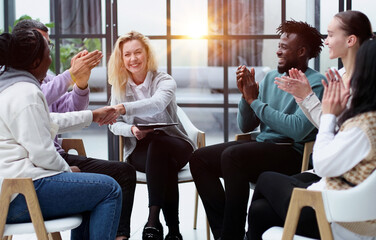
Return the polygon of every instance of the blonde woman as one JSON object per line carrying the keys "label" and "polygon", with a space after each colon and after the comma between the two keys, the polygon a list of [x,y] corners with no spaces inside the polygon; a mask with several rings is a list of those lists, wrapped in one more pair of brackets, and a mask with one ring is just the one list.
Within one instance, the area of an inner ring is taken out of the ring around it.
{"label": "blonde woman", "polygon": [[142,235],[142,239],[163,239],[163,228],[158,218],[162,209],[169,231],[165,239],[182,239],[179,228],[178,207],[178,180],[177,175],[179,170],[186,165],[195,146],[190,140],[181,124],[163,128],[142,130],[138,128],[135,124],[146,123],[157,123],[161,122],[172,123],[179,122],[177,114],[177,106],[175,96],[176,82],[170,75],[157,71],[157,63],[148,38],[140,33],[133,31],[120,37],[115,44],[114,50],[110,58],[108,66],[109,82],[112,86],[111,106],[113,104],[121,115],[117,122],[108,128],[115,134],[123,136],[125,141],[124,158],[139,171],[146,173],[149,198],[149,216]]}

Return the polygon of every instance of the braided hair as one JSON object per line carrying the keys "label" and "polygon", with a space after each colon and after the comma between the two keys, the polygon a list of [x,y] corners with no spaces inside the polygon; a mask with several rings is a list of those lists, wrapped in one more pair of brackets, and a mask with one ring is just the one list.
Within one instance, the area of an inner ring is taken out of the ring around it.
{"label": "braided hair", "polygon": [[[37,68],[43,59],[43,55],[45,47],[45,40],[41,33],[33,29],[17,31],[11,34],[7,33],[0,34],[0,75],[4,72],[8,70],[9,67],[20,70],[29,70]],[[38,64],[34,65],[36,61]]]}

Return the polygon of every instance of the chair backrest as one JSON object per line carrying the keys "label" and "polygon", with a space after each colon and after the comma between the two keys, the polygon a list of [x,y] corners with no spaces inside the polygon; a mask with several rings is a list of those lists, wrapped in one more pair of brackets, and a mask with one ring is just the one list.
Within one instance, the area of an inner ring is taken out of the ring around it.
{"label": "chair backrest", "polygon": [[68,152],[68,151],[72,149],[72,150],[76,150],[78,155],[82,156],[86,156],[86,153],[83,141],[82,139],[77,139],[66,138],[62,139],[62,147],[67,154]]}
{"label": "chair backrest", "polygon": [[2,185],[0,197],[0,237],[3,237],[4,230],[8,213],[10,201],[13,194],[19,193],[25,196],[26,201],[35,231],[39,239],[48,239],[47,232],[41,212],[37,196],[34,187],[33,183],[31,178],[17,178],[15,179],[5,179],[2,181]]}
{"label": "chair backrest", "polygon": [[313,147],[315,142],[313,141],[309,142],[307,142],[304,144],[304,148],[302,161],[301,172],[308,170],[310,156],[313,151]]}
{"label": "chair backrest", "polygon": [[376,209],[375,205],[376,201],[376,170],[371,175],[360,184],[350,189],[344,190],[326,190],[322,192],[322,196],[324,204],[326,216],[329,222],[352,222],[372,220],[376,219]]}
{"label": "chair backrest", "polygon": [[205,145],[205,137],[204,132],[203,132],[196,128],[182,109],[178,106],[177,109],[177,113],[178,117],[184,128],[187,133],[188,137],[195,143],[196,143],[198,148],[204,147]]}

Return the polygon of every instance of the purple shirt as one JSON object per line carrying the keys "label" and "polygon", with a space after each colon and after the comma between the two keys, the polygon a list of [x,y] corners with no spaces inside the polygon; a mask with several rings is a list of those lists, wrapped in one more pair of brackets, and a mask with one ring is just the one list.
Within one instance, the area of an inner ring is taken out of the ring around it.
{"label": "purple shirt", "polygon": [[[47,101],[50,112],[57,112],[61,113],[73,111],[78,111],[87,109],[89,102],[89,95],[90,91],[88,87],[83,90],[74,85],[72,91],[68,92],[67,91],[72,81],[70,74],[68,70],[57,76],[53,76],[48,74],[44,80],[41,86],[42,91],[44,94]],[[54,142],[56,149],[59,153],[63,153],[64,151],[61,147],[56,138]]]}

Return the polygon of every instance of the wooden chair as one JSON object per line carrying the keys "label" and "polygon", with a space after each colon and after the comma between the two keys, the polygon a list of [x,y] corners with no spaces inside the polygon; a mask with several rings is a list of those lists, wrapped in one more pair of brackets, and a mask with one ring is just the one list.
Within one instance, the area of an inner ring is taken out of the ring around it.
{"label": "wooden chair", "polygon": [[64,151],[68,153],[69,150],[76,150],[78,155],[85,156],[86,156],[86,153],[83,141],[81,140],[83,139],[72,139],[64,138],[66,139],[62,139],[62,141],[61,145],[64,150]]}
{"label": "wooden chair", "polygon": [[[38,240],[61,240],[60,231],[70,230],[79,226],[82,221],[81,215],[76,215],[68,217],[44,221],[33,183],[32,178],[17,178],[13,179],[5,178],[2,183],[0,198],[0,235],[3,239],[12,240],[12,235],[25,234],[29,234],[36,233]],[[27,223],[6,224],[6,220],[12,195],[18,193],[25,195],[26,202],[31,218],[31,222]]]}
{"label": "wooden chair", "polygon": [[[76,215],[52,220],[44,221],[33,183],[32,178],[19,178],[11,179],[7,178],[2,180],[0,199],[0,236],[4,239],[11,240],[13,235],[24,234],[29,234],[36,233],[37,238],[40,240],[61,240],[60,232],[73,229],[79,226],[82,221],[81,215]],[[11,196],[17,193],[24,194],[32,222],[28,223],[6,224],[6,219],[8,212]],[[63,139],[63,149],[68,152],[69,149],[74,149],[81,155],[87,156],[86,155],[83,143],[81,139]]]}
{"label": "wooden chair", "polygon": [[[192,141],[196,143],[198,148],[205,147],[205,133],[196,128],[182,109],[178,106],[177,113],[178,117],[189,137]],[[190,171],[188,164],[178,172],[178,184],[182,183],[193,182],[193,178]],[[196,189],[195,200],[194,215],[194,219],[193,228],[196,229],[197,227],[198,199],[198,193]],[[119,135],[119,157],[120,161],[124,161],[124,157],[123,153],[124,145],[123,137]],[[147,184],[146,178],[146,174],[138,171],[136,173],[137,183],[143,184]],[[207,224],[207,239],[210,240],[210,231],[208,221]]]}
{"label": "wooden chair", "polygon": [[375,206],[376,198],[376,193],[375,189],[376,183],[376,171],[374,171],[367,179],[360,184],[352,188],[345,190],[334,190],[312,191],[299,188],[294,188],[293,192],[284,226],[284,228],[278,227],[273,227],[267,230],[263,235],[263,240],[275,240],[279,239],[288,240],[312,240],[309,238],[295,235],[296,229],[302,208],[307,206],[311,207],[315,210],[321,238],[325,240],[333,240],[333,236],[330,223],[333,222],[361,222],[376,219],[376,210]]}

